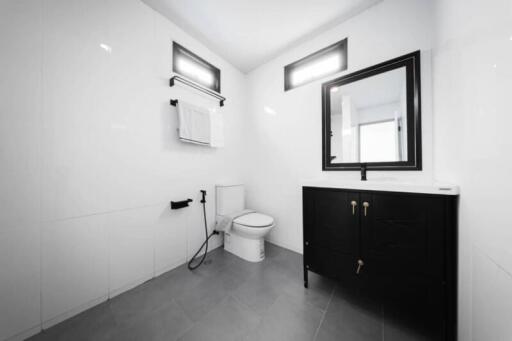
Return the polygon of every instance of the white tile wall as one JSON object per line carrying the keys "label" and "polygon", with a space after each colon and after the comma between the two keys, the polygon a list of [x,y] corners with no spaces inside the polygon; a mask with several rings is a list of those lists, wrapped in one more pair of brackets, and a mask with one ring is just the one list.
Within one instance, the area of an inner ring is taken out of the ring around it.
{"label": "white tile wall", "polygon": [[40,327],[40,232],[39,228],[40,212],[40,125],[42,38],[42,23],[41,6],[29,0],[0,1],[0,179],[0,339]]}
{"label": "white tile wall", "polygon": [[127,288],[140,283],[149,278],[151,278],[154,272],[154,246],[153,248],[155,222],[161,211],[161,207],[156,206],[133,210],[122,211],[108,214],[107,218],[109,261],[109,290],[112,296]]}
{"label": "white tile wall", "polygon": [[[432,182],[432,105],[430,61],[431,55],[432,5],[430,1],[416,0],[387,0],[377,4],[366,11],[304,43],[256,69],[248,75],[249,111],[248,120],[251,128],[248,132],[250,163],[247,163],[247,197],[249,206],[267,213],[276,218],[277,225],[269,237],[272,242],[302,253],[302,217],[301,188],[303,180],[320,179],[339,181],[359,180],[359,172],[322,172],[321,157],[321,83],[327,79],[320,80],[286,92],[283,89],[284,66],[348,36],[348,68],[342,75],[421,49],[422,53],[422,108],[423,172],[369,172],[368,179],[375,180],[421,182]],[[264,106],[272,108],[276,114],[265,113]]]}
{"label": "white tile wall", "polygon": [[435,46],[433,55],[434,101],[434,157],[435,175],[438,180],[458,183],[461,187],[459,241],[459,340],[510,340],[512,333],[510,318],[512,314],[512,253],[510,249],[512,234],[509,211],[510,201],[512,165],[510,130],[512,119],[510,112],[510,92],[512,81],[512,2],[504,0],[481,1],[445,0],[435,2]]}
{"label": "white tile wall", "polygon": [[42,225],[42,265],[41,269],[42,277],[41,283],[42,289],[42,318],[44,323],[51,321],[60,322],[59,315],[66,315],[97,299],[107,299],[109,284],[108,280],[109,266],[109,258],[107,232],[107,219],[105,215],[92,215],[86,217],[47,222]]}
{"label": "white tile wall", "polygon": [[[182,242],[187,239],[187,227],[191,226],[188,221],[189,216],[185,210],[179,210],[171,212],[168,205],[165,204],[158,207],[154,229],[154,261],[155,275],[158,275],[180,264],[184,263],[187,257],[187,244]],[[183,198],[176,198],[177,201]]]}
{"label": "white tile wall", "polygon": [[[472,268],[473,278],[471,299],[473,307],[471,314],[471,322],[470,331],[472,340],[497,340],[504,341],[509,339],[512,335],[512,325],[509,318],[512,311],[512,305],[511,274],[504,270],[500,265],[496,263],[478,247],[473,247],[472,254]],[[467,331],[463,329],[463,335],[467,335]],[[469,326],[465,325],[466,321],[462,321],[467,329]],[[464,294],[463,299],[467,299]]]}
{"label": "white tile wall", "polygon": [[109,181],[108,155],[104,152],[109,141],[108,121],[111,115],[106,106],[109,100],[108,66],[108,57],[99,44],[106,40],[108,29],[107,12],[103,0],[79,1],[44,0],[44,21],[43,89],[42,156],[42,212],[44,221],[74,217],[105,211],[108,205],[109,186],[104,185]]}
{"label": "white tile wall", "polygon": [[[2,75],[0,79],[0,166],[0,340],[12,337],[21,338],[73,315],[103,300],[182,263],[193,254],[204,238],[199,193],[204,188],[208,190],[208,219],[212,226],[214,218],[214,184],[218,181],[240,179],[245,105],[244,75],[164,18],[138,0],[9,0],[0,2],[0,36]],[[172,75],[171,47],[173,38],[222,69],[222,94],[228,98],[224,110],[227,147],[217,150],[183,144],[176,139],[177,122],[175,109],[169,105],[169,98],[175,97],[217,106],[216,102],[188,90],[168,87],[168,80]],[[195,199],[193,205],[186,210],[170,211],[169,200]],[[220,246],[220,238],[213,238],[211,248]]]}
{"label": "white tile wall", "polygon": [[37,331],[41,324],[40,313],[40,236],[38,223],[6,227],[2,225],[0,232],[0,335],[1,339],[33,329]]}

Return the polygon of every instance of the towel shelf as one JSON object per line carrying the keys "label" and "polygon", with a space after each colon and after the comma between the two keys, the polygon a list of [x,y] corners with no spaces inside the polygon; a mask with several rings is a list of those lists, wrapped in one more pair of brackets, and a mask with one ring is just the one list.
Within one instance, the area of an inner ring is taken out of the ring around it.
{"label": "towel shelf", "polygon": [[180,201],[174,202],[176,201],[171,201],[170,204],[172,210],[178,209],[182,208],[187,207],[190,205],[188,204],[194,201],[192,199],[188,199],[186,200]]}
{"label": "towel shelf", "polygon": [[[195,83],[188,80],[179,76],[173,76],[170,80],[170,87],[173,87],[177,81],[188,86],[192,87],[192,88],[207,94],[219,100],[219,104],[221,107],[224,106],[224,102],[226,98],[217,93],[213,91],[196,84]],[[170,104],[174,106],[179,102],[176,100],[171,100]]]}

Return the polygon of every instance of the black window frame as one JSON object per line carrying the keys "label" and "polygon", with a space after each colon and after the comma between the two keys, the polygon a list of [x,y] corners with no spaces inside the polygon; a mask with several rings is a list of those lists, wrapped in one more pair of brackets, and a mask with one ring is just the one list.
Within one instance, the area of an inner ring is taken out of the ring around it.
{"label": "black window frame", "polygon": [[[344,39],[306,56],[294,62],[289,64],[284,67],[284,90],[288,91],[293,89],[310,83],[343,71],[347,70],[348,66],[348,38],[344,38]],[[318,59],[336,51],[336,50],[340,50],[342,62],[339,69],[330,73],[317,76],[306,82],[296,85],[295,86],[291,84],[291,74],[297,69],[313,62]]]}
{"label": "black window frame", "polygon": [[[173,63],[173,72],[182,76],[189,80],[194,82],[204,87],[212,90],[220,94],[221,92],[221,70],[201,57],[184,47],[180,44],[173,40],[173,51],[172,55]],[[184,58],[195,64],[196,64],[212,72],[214,77],[214,81],[212,85],[209,85],[180,71],[177,65],[178,58]]]}

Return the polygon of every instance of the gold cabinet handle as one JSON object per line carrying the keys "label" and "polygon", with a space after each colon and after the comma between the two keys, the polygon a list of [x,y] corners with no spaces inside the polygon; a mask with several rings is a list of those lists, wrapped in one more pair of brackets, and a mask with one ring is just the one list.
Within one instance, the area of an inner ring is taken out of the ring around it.
{"label": "gold cabinet handle", "polygon": [[357,204],[357,202],[355,201],[351,201],[352,210],[352,214],[355,215],[355,211]]}
{"label": "gold cabinet handle", "polygon": [[367,216],[367,211],[370,205],[368,202],[363,202],[364,212],[364,216]]}
{"label": "gold cabinet handle", "polygon": [[364,261],[361,259],[360,258],[357,262],[358,267],[357,265],[357,267],[356,274],[359,275],[361,270],[364,265]]}

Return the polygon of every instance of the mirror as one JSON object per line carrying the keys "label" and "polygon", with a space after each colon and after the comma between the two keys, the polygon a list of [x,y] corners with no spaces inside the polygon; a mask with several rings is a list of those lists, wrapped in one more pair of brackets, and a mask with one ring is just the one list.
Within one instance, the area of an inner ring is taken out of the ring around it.
{"label": "mirror", "polygon": [[322,85],[323,105],[323,170],[347,170],[360,169],[363,164],[368,169],[400,169],[421,170],[420,108],[419,51],[328,82]]}

